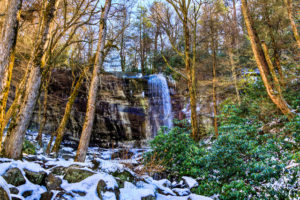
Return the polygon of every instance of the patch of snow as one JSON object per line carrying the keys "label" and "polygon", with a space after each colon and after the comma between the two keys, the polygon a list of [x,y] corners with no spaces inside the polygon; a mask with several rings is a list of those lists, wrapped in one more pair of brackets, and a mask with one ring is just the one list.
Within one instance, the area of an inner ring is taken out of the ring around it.
{"label": "patch of snow", "polygon": [[[112,176],[108,174],[100,173],[91,176],[77,183],[69,183],[65,180],[63,180],[63,182],[61,186],[64,190],[69,191],[81,191],[86,193],[87,194],[83,197],[79,196],[75,198],[79,200],[84,200],[88,199],[93,200],[99,199],[99,198],[97,194],[97,184],[100,180],[104,180],[105,181],[107,185],[107,189],[114,189],[118,187],[118,185],[116,181],[113,176]],[[109,199],[108,197],[112,195],[108,193],[107,194],[103,193],[107,198],[105,199]]]}
{"label": "patch of snow", "polygon": [[155,190],[151,190],[150,188],[143,189],[145,188],[137,188],[136,186],[129,182],[125,182],[124,184],[124,188],[121,188],[120,191],[120,200],[140,200],[142,197],[153,196],[154,198],[155,194]]}
{"label": "patch of snow", "polygon": [[164,186],[165,181],[157,181],[155,180],[151,177],[144,177],[145,182],[146,182],[155,186],[157,190],[158,189],[162,191],[161,192],[167,195],[171,195],[176,196],[176,194],[169,188]]}
{"label": "patch of snow", "polygon": [[27,180],[26,176],[25,178],[26,179],[26,183],[22,185],[18,186],[19,193],[20,195],[24,193],[26,191],[32,191],[32,195],[26,198],[25,199],[25,200],[40,199],[42,193],[46,192],[47,190],[45,186],[36,185]]}
{"label": "patch of snow", "polygon": [[124,165],[121,164],[116,162],[99,159],[95,159],[100,163],[100,166],[99,166],[102,171],[108,173],[112,173],[118,171],[122,171],[124,169]]}
{"label": "patch of snow", "polygon": [[180,196],[186,196],[190,194],[191,193],[189,189],[187,188],[175,188],[171,190],[175,191],[174,192]]}
{"label": "patch of snow", "polygon": [[7,170],[11,168],[26,169],[35,172],[46,171],[48,171],[44,169],[38,164],[31,162],[16,160],[18,161],[12,160],[10,161],[12,162],[8,162],[0,164],[0,175],[3,175]]}

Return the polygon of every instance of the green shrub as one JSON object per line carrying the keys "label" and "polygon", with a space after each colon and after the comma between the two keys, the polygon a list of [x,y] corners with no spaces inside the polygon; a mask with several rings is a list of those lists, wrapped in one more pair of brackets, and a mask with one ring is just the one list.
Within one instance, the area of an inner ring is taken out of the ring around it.
{"label": "green shrub", "polygon": [[179,122],[175,122],[176,126],[170,130],[168,134],[164,134],[167,130],[165,126],[160,130],[158,134],[150,143],[152,151],[145,154],[145,161],[148,162],[153,161],[150,159],[154,156],[157,161],[157,164],[162,164],[169,173],[170,171],[170,175],[193,175],[197,174],[197,163],[196,163],[199,159],[194,158],[199,158],[202,154],[202,152],[198,145],[190,138],[190,125],[185,121]]}
{"label": "green shrub", "polygon": [[23,150],[22,148],[23,153],[30,154],[36,154],[36,148],[34,144],[29,141],[25,139],[23,145]]}
{"label": "green shrub", "polygon": [[[283,136],[266,133],[262,134],[258,131],[261,124],[255,117],[243,118],[239,116],[242,112],[240,109],[231,105],[223,110],[230,115],[222,114],[224,118],[221,122],[220,131],[220,136],[208,146],[203,141],[200,145],[196,143],[189,137],[190,129],[188,124],[178,124],[167,134],[163,134],[163,130],[151,143],[152,151],[147,153],[145,160],[155,154],[158,163],[162,163],[167,171],[171,176],[184,175],[191,176],[199,180],[199,187],[193,190],[199,194],[209,196],[218,194],[220,199],[289,199],[299,197],[298,189],[299,168],[286,169],[286,166],[293,160],[297,160],[296,158],[299,153],[295,145],[290,145],[285,140]],[[295,131],[299,124],[296,122],[289,122],[284,129],[290,129],[290,131]],[[295,134],[291,134],[294,140]]]}

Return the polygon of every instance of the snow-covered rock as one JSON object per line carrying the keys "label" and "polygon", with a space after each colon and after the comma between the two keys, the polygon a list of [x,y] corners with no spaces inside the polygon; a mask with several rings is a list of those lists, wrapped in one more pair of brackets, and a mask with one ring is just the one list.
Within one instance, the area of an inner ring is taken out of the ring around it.
{"label": "snow-covered rock", "polygon": [[197,181],[194,179],[190,177],[184,176],[182,178],[185,183],[190,189],[198,186],[199,185]]}
{"label": "snow-covered rock", "polygon": [[190,191],[188,188],[173,188],[172,190],[174,191],[176,195],[181,196],[186,196],[192,193]]}
{"label": "snow-covered rock", "polygon": [[120,200],[139,200],[152,197],[155,197],[155,190],[150,188],[139,188],[134,185],[134,184],[127,182],[124,183],[124,188],[120,189]]}

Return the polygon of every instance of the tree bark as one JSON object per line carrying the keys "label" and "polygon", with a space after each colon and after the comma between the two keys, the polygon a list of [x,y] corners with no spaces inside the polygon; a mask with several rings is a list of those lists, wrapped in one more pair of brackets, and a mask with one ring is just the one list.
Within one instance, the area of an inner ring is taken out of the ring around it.
{"label": "tree bark", "polygon": [[0,151],[1,153],[2,143],[3,131],[4,127],[2,127],[2,122],[4,118],[6,109],[6,105],[9,91],[11,76],[15,58],[15,50],[17,39],[20,15],[22,4],[22,0],[11,0],[9,3],[3,30],[1,35],[0,52]]}
{"label": "tree bark", "polygon": [[259,69],[261,77],[269,97],[273,102],[281,111],[284,115],[285,115],[290,119],[292,119],[295,115],[291,110],[284,98],[280,95],[279,91],[275,91],[271,84],[272,82],[270,79],[270,73],[269,69],[264,53],[261,49],[262,49],[258,36],[255,29],[254,30],[253,24],[247,5],[247,0],[241,0],[242,4],[242,11],[244,18],[246,26],[250,40],[255,59]]}
{"label": "tree bark", "polygon": [[185,50],[184,58],[185,60],[185,68],[188,74],[188,86],[190,99],[191,113],[192,136],[192,137],[195,141],[199,141],[202,133],[200,133],[198,121],[197,116],[196,105],[197,107],[196,101],[195,84],[193,80],[194,75],[195,71],[194,67],[191,64],[191,60],[189,55],[190,51],[190,33],[188,25],[188,11],[185,7],[185,9],[183,9],[183,24],[184,30]]}
{"label": "tree bark", "polygon": [[286,6],[288,15],[291,25],[295,39],[297,43],[299,50],[300,48],[300,38],[298,33],[296,24],[293,18],[292,9],[293,11],[292,6],[292,0],[284,0],[284,2]]}
{"label": "tree bark", "polygon": [[234,60],[234,54],[233,49],[237,48],[238,40],[238,24],[236,8],[236,4],[235,0],[233,0],[233,13],[234,27],[231,35],[232,39],[231,37],[232,43],[230,48],[229,46],[229,56],[231,68],[233,80],[234,82],[236,94],[238,105],[241,105],[241,99],[240,97],[238,84],[237,77],[236,68],[236,64]]}
{"label": "tree bark", "polygon": [[93,73],[91,83],[89,90],[89,94],[86,114],[82,132],[76,156],[75,161],[81,162],[85,161],[87,151],[89,144],[91,134],[95,115],[96,101],[97,94],[100,78],[99,74],[103,63],[104,55],[104,50],[107,31],[107,24],[106,26],[109,11],[111,6],[111,0],[106,0],[104,8],[101,14],[99,33],[99,38],[97,47],[97,51],[95,56],[95,60],[93,68]]}
{"label": "tree bark", "polygon": [[51,25],[55,15],[57,7],[60,1],[61,0],[50,0],[47,5],[43,18],[42,23],[42,27],[38,41],[32,57],[29,62],[31,68],[29,77],[23,101],[20,106],[20,110],[16,117],[12,119],[7,135],[7,140],[6,138],[4,153],[7,157],[15,159],[20,158],[22,150],[22,147],[26,131],[29,125],[36,102],[39,95],[42,77],[42,71],[45,66],[45,61],[44,61],[46,49],[49,38],[49,33],[51,29]]}
{"label": "tree bark", "polygon": [[212,39],[212,43],[213,63],[213,68],[212,72],[213,76],[213,82],[212,80],[213,86],[212,85],[213,95],[213,102],[214,122],[214,128],[216,139],[219,135],[218,130],[218,120],[217,116],[218,114],[217,109],[217,105],[216,88],[216,84],[217,80],[216,73],[216,47],[215,42],[213,37]]}
{"label": "tree bark", "polygon": [[232,76],[234,83],[235,89],[238,105],[241,105],[241,100],[239,92],[239,88],[237,78],[236,70],[236,66],[233,56],[232,48],[229,48],[228,52],[229,56],[230,65],[231,65]]}
{"label": "tree bark", "polygon": [[51,72],[49,72],[47,79],[43,86],[44,90],[44,94],[43,109],[43,115],[41,121],[40,119],[40,123],[38,135],[36,138],[36,139],[38,142],[40,146],[42,146],[42,142],[43,132],[46,122],[47,118],[47,108],[48,92],[48,88],[51,78]]}

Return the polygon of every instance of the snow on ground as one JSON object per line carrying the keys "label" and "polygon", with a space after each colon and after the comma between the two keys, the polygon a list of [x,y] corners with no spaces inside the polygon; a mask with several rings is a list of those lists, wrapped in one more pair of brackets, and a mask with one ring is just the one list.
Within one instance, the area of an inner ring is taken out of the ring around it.
{"label": "snow on ground", "polygon": [[[0,158],[0,187],[4,189],[9,195],[9,189],[16,188],[17,192],[11,194],[9,198],[14,197],[23,200],[39,200],[43,194],[50,191],[53,193],[51,200],[65,199],[70,200],[95,200],[100,199],[97,187],[101,179],[105,185],[103,190],[101,190],[101,195],[103,200],[140,200],[143,198],[154,198],[160,200],[206,200],[211,199],[199,195],[191,194],[190,189],[198,185],[193,178],[185,177],[181,182],[181,186],[185,182],[185,188],[175,188],[168,179],[155,180],[151,177],[145,175],[139,176],[125,166],[131,164],[135,166],[142,166],[139,162],[144,151],[148,149],[130,149],[131,153],[130,159],[116,158],[112,155],[120,150],[118,149],[104,149],[93,147],[89,149],[87,159],[85,163],[74,162],[74,159],[76,151],[72,148],[62,146],[60,157],[56,158],[45,156],[44,149],[37,150],[37,155],[24,155],[23,160],[13,160],[5,158]],[[57,189],[49,189],[48,183],[40,184],[35,184],[28,180],[26,172],[45,173],[46,181],[58,166],[61,174],[55,174],[56,179],[60,181]],[[14,168],[18,168],[25,180],[21,185],[16,186],[7,183],[6,179],[2,178],[8,170]],[[69,183],[65,178],[66,170],[73,169],[82,170],[91,174],[79,182],[73,182]],[[135,178],[133,180],[121,182],[119,177],[114,177],[116,172],[119,173],[125,172]],[[36,137],[36,133],[30,131],[26,138],[31,140]],[[43,137],[44,143],[46,144],[50,137]],[[25,197],[24,194],[29,191],[33,192]],[[95,162],[99,164],[95,169]]]}

